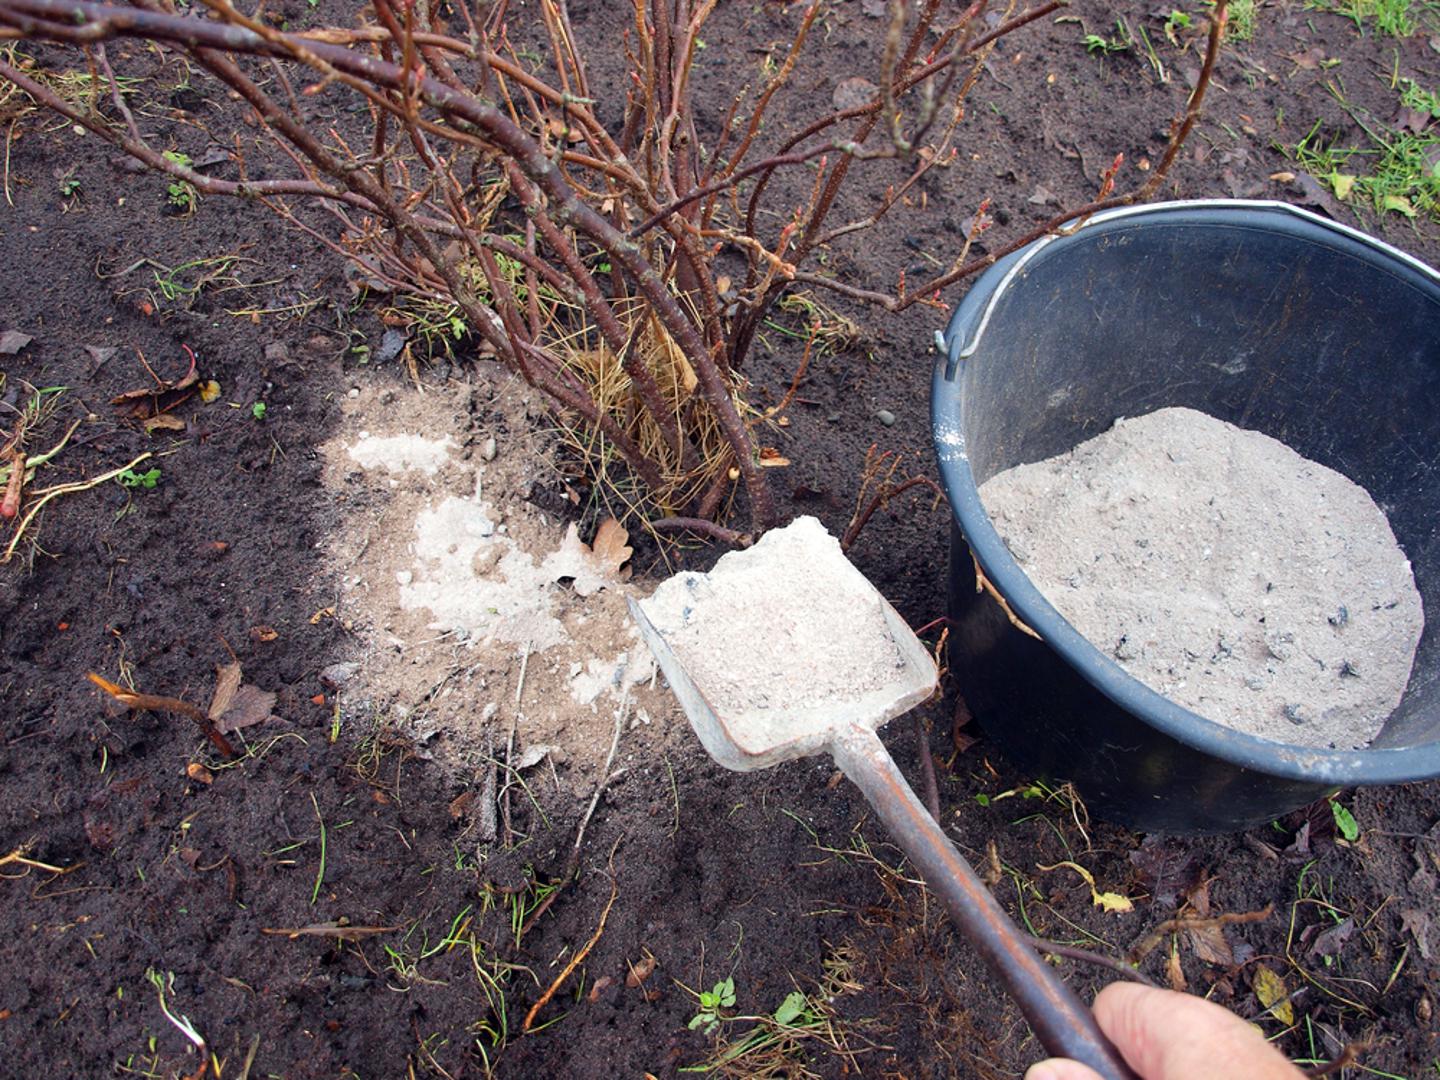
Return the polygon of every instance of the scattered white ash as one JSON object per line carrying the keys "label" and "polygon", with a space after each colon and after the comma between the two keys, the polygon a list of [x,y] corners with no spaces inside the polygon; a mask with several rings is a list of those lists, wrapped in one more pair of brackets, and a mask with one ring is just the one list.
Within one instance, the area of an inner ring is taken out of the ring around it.
{"label": "scattered white ash", "polygon": [[772,714],[778,722],[824,705],[840,705],[904,680],[906,666],[886,622],[880,594],[845,557],[836,541],[814,517],[801,517],[784,528],[768,531],[752,549],[725,554],[709,574],[682,573],[665,581],[641,607],[717,714],[728,719]]}
{"label": "scattered white ash", "polygon": [[357,439],[348,449],[349,456],[365,469],[383,468],[389,472],[400,472],[415,468],[432,475],[448,460],[455,449],[455,443],[448,437],[437,440],[410,433],[385,437],[371,435],[368,431],[361,431]]}
{"label": "scattered white ash", "polygon": [[1405,691],[1424,620],[1410,565],[1379,508],[1361,487],[1259,432],[1245,431],[1189,409],[1170,408],[1116,423],[1111,430],[1053,459],[1008,470],[981,486],[982,501],[1018,563],[1055,608],[1090,641],[1146,685],[1214,722],[1279,742],[1314,747],[1359,748],[1372,740]]}
{"label": "scattered white ash", "polygon": [[587,797],[612,738],[615,710],[626,697],[633,739],[669,739],[669,730],[645,728],[638,702],[655,669],[627,617],[624,583],[582,544],[577,533],[544,514],[524,498],[536,481],[558,487],[531,390],[505,373],[482,368],[465,379],[427,385],[423,394],[408,386],[385,385],[383,373],[357,373],[358,383],[341,401],[340,429],[326,448],[326,482],[336,497],[341,523],[323,545],[342,586],[335,616],[356,634],[358,670],[340,692],[346,716],[382,716],[397,723],[438,760],[471,776],[481,762],[503,752],[514,725],[518,762],[531,762],[540,747],[548,763],[566,762],[557,777],[579,797]]}

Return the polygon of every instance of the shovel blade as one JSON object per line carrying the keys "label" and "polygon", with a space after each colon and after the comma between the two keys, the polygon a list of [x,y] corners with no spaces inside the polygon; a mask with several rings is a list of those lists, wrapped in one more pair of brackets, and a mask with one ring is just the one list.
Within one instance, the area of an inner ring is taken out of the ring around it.
{"label": "shovel blade", "polygon": [[707,753],[719,764],[734,771],[751,771],[794,759],[828,752],[833,741],[847,730],[857,727],[870,731],[928,699],[935,691],[938,673],[928,652],[899,614],[882,599],[885,621],[901,661],[894,679],[878,689],[841,700],[789,711],[781,709],[722,717],[634,598],[628,600],[630,613]]}

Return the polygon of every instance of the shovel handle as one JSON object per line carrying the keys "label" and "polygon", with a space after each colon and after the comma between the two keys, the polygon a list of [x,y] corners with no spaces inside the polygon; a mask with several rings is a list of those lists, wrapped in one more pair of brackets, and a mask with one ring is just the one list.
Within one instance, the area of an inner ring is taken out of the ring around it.
{"label": "shovel handle", "polygon": [[1105,1080],[1139,1080],[1099,1028],[1092,1013],[1028,942],[979,877],[919,801],[875,732],[856,726],[836,738],[831,747],[838,767],[854,782],[927,883],[943,899],[954,922],[1019,1007],[1049,1055],[1071,1058],[1091,1067]]}

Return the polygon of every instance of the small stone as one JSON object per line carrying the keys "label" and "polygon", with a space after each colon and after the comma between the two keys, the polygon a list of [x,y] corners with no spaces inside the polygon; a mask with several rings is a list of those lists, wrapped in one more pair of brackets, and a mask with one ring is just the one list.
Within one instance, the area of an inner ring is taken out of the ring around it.
{"label": "small stone", "polygon": [[486,462],[494,461],[497,453],[497,441],[493,436],[485,439],[481,444],[479,452],[482,460]]}
{"label": "small stone", "polygon": [[407,586],[411,584],[413,580],[413,572],[409,570],[401,570],[396,573],[396,581],[402,586]]}
{"label": "small stone", "polygon": [[289,359],[289,352],[286,343],[276,341],[265,345],[263,354],[266,361],[270,363],[286,363]]}
{"label": "small stone", "polygon": [[360,390],[352,386],[347,393],[347,398],[355,399],[360,396]]}
{"label": "small stone", "polygon": [[1284,717],[1297,726],[1306,724],[1311,718],[1309,711],[1301,706],[1293,704],[1286,704],[1282,710]]}
{"label": "small stone", "polygon": [[1349,613],[1346,606],[1342,605],[1337,610],[1336,614],[1327,618],[1329,624],[1337,629],[1343,627],[1349,623]]}
{"label": "small stone", "polygon": [[338,689],[353,678],[358,672],[360,666],[358,662],[343,662],[330,665],[320,671],[319,676],[320,682],[328,688],[333,690]]}
{"label": "small stone", "polygon": [[884,426],[892,426],[896,423],[896,418],[893,412],[885,409],[880,409],[875,414],[876,419]]}
{"label": "small stone", "polygon": [[1274,659],[1282,661],[1288,660],[1294,653],[1294,633],[1279,631],[1268,631],[1264,638],[1267,650]]}

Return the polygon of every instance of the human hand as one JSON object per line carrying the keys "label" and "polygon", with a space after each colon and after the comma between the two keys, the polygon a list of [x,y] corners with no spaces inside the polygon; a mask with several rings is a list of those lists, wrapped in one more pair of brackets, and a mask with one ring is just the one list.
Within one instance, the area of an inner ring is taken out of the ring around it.
{"label": "human hand", "polygon": [[[1106,986],[1095,999],[1094,1012],[1099,1026],[1142,1080],[1206,1080],[1217,1076],[1240,1080],[1300,1080],[1305,1075],[1264,1039],[1260,1032],[1219,1005],[1191,995],[1147,987],[1123,981]],[[1052,1059],[1032,1065],[1024,1080],[1101,1080],[1091,1068],[1069,1059]]]}

